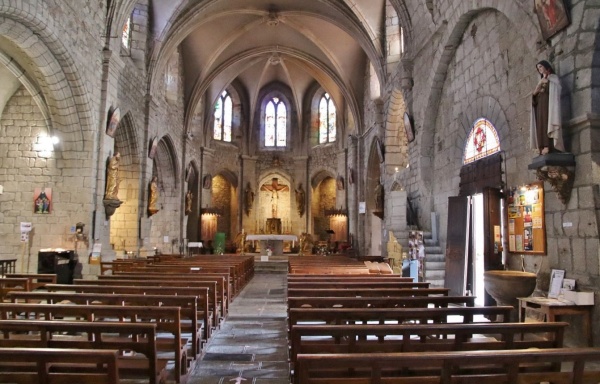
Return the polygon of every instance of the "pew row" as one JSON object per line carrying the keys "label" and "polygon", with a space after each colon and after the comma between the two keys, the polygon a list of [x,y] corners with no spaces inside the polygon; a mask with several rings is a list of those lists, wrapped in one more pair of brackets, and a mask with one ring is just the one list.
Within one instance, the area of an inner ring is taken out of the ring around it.
{"label": "pew row", "polygon": [[101,275],[97,276],[98,280],[121,280],[121,279],[146,281],[150,279],[161,280],[168,279],[174,281],[215,281],[217,288],[217,296],[218,300],[221,304],[222,316],[220,320],[224,319],[228,312],[229,301],[232,294],[230,290],[230,282],[228,274],[213,274],[185,273],[176,274],[154,273],[123,273],[125,272],[112,275]]}
{"label": "pew row", "polygon": [[119,294],[87,293],[55,292],[38,292],[12,292],[8,294],[8,298],[14,303],[66,304],[91,305],[146,306],[165,306],[180,307],[181,325],[183,336],[192,339],[192,355],[198,357],[201,355],[203,343],[207,342],[208,335],[205,326],[198,320],[198,310],[197,297],[190,295],[151,295]]}
{"label": "pew row", "polygon": [[352,324],[394,324],[413,323],[424,324],[433,323],[437,324],[442,323],[475,323],[479,317],[479,322],[488,322],[483,318],[494,318],[509,319],[513,306],[490,306],[488,307],[454,307],[432,308],[290,308],[288,312],[288,318],[290,329],[296,325],[305,324],[337,325]]}
{"label": "pew row", "polygon": [[569,323],[563,322],[552,323],[498,323],[452,324],[348,325],[295,325],[291,331],[291,362],[295,362],[298,354],[326,354],[353,353],[457,351],[521,349],[532,348],[563,348],[564,332]]}
{"label": "pew row", "polygon": [[101,279],[97,280],[83,279],[74,279],[73,284],[77,286],[83,285],[88,286],[96,285],[103,286],[126,286],[169,287],[180,287],[207,288],[208,308],[212,315],[212,325],[217,328],[222,317],[221,309],[223,308],[223,303],[222,298],[218,298],[217,291],[217,285],[216,281],[181,280],[177,281],[167,279],[161,280],[148,278],[144,280],[138,279]]}
{"label": "pew row", "polygon": [[156,332],[156,325],[147,323],[131,323],[105,322],[45,321],[0,320],[0,347],[38,348],[59,348],[105,350],[115,350],[119,351],[117,363],[120,378],[124,379],[147,380],[152,384],[164,382],[165,378],[165,362],[160,366],[157,357]]}
{"label": "pew row", "polygon": [[300,289],[290,288],[287,291],[288,298],[291,297],[389,297],[412,296],[424,296],[437,295],[448,296],[449,288],[346,288],[325,288],[321,289],[315,288],[304,288]]}
{"label": "pew row", "polygon": [[473,307],[475,300],[475,296],[400,296],[398,297],[287,297],[288,308],[402,308],[406,307],[410,308],[447,307],[451,305],[457,305]]}
{"label": "pew row", "polygon": [[68,383],[87,384],[114,384],[120,382],[117,364],[117,351],[113,350],[52,349],[36,348],[0,348],[0,382],[6,383],[27,384],[43,383],[52,384],[64,384]]}
{"label": "pew row", "polygon": [[185,379],[189,369],[193,366],[193,359],[188,360],[187,345],[189,340],[183,337],[182,333],[180,311],[180,307],[118,306],[92,305],[29,304],[0,303],[0,320],[19,320],[23,321],[36,320],[62,320],[67,319],[75,321],[95,322],[99,321],[120,322],[143,322],[156,324],[157,330],[157,347],[159,360],[173,361],[175,366],[175,378],[178,383]]}
{"label": "pew row", "polygon": [[16,291],[29,291],[31,290],[30,286],[29,279],[25,278],[16,278],[0,277],[0,302],[4,301],[6,296],[9,292]]}
{"label": "pew row", "polygon": [[[600,348],[558,348],[554,349],[524,350],[507,350],[411,353],[328,354],[298,354],[297,369],[299,381],[303,384],[426,384],[476,383],[497,384],[501,383],[538,384],[542,382],[580,384],[597,384],[600,380],[600,371],[596,369],[586,369],[586,363],[600,361]],[[562,371],[557,371],[555,366],[562,362]]]}
{"label": "pew row", "polygon": [[201,319],[205,330],[205,336],[207,340],[210,336],[214,326],[212,322],[213,317],[208,305],[208,292],[207,288],[199,287],[164,287],[132,286],[118,286],[112,285],[108,286],[96,285],[77,285],[49,284],[45,288],[50,292],[65,292],[88,293],[98,293],[122,295],[123,294],[146,295],[152,295],[197,296],[197,313],[198,319]]}
{"label": "pew row", "polygon": [[33,291],[37,289],[42,288],[47,284],[53,284],[57,283],[57,274],[39,274],[17,273],[13,274],[7,274],[6,277],[13,278],[25,278],[29,280],[29,289]]}

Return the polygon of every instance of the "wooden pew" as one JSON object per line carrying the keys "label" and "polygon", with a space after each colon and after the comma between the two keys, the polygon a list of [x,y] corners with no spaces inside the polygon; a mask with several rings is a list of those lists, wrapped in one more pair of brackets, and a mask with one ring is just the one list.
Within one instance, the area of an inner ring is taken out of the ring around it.
{"label": "wooden pew", "polygon": [[16,273],[11,274],[7,274],[6,277],[13,278],[27,278],[29,281],[29,289],[32,291],[43,287],[47,284],[55,284],[57,281],[57,274],[32,274]]}
{"label": "wooden pew", "polygon": [[182,379],[186,377],[188,370],[194,364],[188,364],[187,346],[188,340],[182,337],[180,307],[121,306],[91,305],[28,304],[0,303],[0,319],[5,320],[61,320],[65,318],[88,322],[99,321],[144,322],[150,322],[156,324],[158,333],[157,342],[157,348],[159,352],[159,360],[175,361],[175,377],[177,382],[181,383]]}
{"label": "wooden pew", "polygon": [[327,282],[334,281],[350,281],[354,282],[367,281],[365,282],[374,281],[379,281],[386,282],[390,281],[407,282],[413,282],[413,277],[404,277],[397,275],[362,275],[358,274],[354,275],[320,275],[316,274],[312,275],[294,274],[287,274],[287,282],[293,282],[300,281],[298,282],[323,281]]}
{"label": "wooden pew", "polygon": [[117,280],[121,279],[136,280],[140,280],[144,281],[150,279],[162,280],[167,279],[175,281],[180,281],[184,280],[189,281],[215,281],[217,288],[217,297],[221,305],[222,321],[228,312],[229,301],[231,294],[229,285],[230,283],[228,274],[211,274],[189,273],[147,273],[118,273],[114,275],[101,275],[97,276],[98,280]]}
{"label": "wooden pew", "polygon": [[99,305],[117,305],[121,306],[125,305],[138,306],[163,306],[180,307],[182,333],[184,337],[189,337],[192,341],[192,349],[190,356],[199,357],[202,351],[202,343],[207,342],[208,334],[206,328],[198,321],[198,311],[197,296],[189,295],[151,295],[119,294],[89,293],[57,292],[38,292],[12,292],[8,294],[8,298],[14,303],[35,303],[58,304]]}
{"label": "wooden pew", "polygon": [[455,307],[433,308],[289,308],[288,313],[288,318],[290,329],[299,324],[343,325],[348,324],[401,324],[409,322],[422,324],[427,323],[474,323],[477,316],[509,319],[513,306],[491,306],[489,307]]}
{"label": "wooden pew", "polygon": [[[165,379],[165,363],[159,365],[157,357],[156,332],[156,325],[147,323],[78,322],[74,321],[44,321],[0,320],[0,347],[39,348],[60,348],[106,350],[115,350],[119,351],[117,364],[121,378],[136,379],[148,379],[151,384],[159,383]],[[128,356],[130,351],[134,351],[136,356]]]}
{"label": "wooden pew", "polygon": [[217,294],[217,285],[216,281],[183,280],[179,280],[165,279],[163,280],[148,278],[144,280],[138,279],[110,279],[106,280],[102,279],[98,280],[82,279],[74,279],[73,284],[77,286],[82,285],[118,286],[133,286],[172,287],[180,287],[207,288],[208,307],[213,316],[212,323],[215,328],[219,325],[221,316],[221,307]]}
{"label": "wooden pew", "polygon": [[314,281],[304,282],[288,281],[287,285],[288,289],[332,289],[363,289],[386,288],[429,288],[430,283],[426,282],[410,282],[400,281],[402,282],[391,281],[387,282],[377,281],[369,282],[371,281]]}
{"label": "wooden pew", "polygon": [[288,307],[291,308],[387,308],[400,308],[404,307],[415,308],[419,307],[423,308],[432,307],[447,307],[450,305],[459,305],[474,306],[475,296],[424,296],[420,297],[414,296],[405,296],[403,297],[288,297]]}
{"label": "wooden pew", "polygon": [[7,383],[27,384],[40,383],[56,384],[63,383],[92,384],[114,384],[120,382],[117,364],[117,351],[113,350],[51,349],[37,348],[0,348],[0,382]]}
{"label": "wooden pew", "polygon": [[12,291],[31,291],[29,279],[25,278],[13,278],[3,277],[5,278],[0,277],[0,302],[4,301],[7,294]]}
{"label": "wooden pew", "polygon": [[370,275],[370,271],[366,266],[358,267],[333,266],[327,267],[326,266],[320,267],[298,266],[296,267],[290,267],[288,272],[292,274],[301,274],[305,275],[316,274],[320,275],[324,274],[341,275],[347,274],[348,275]]}
{"label": "wooden pew", "polygon": [[290,297],[390,297],[413,296],[421,296],[440,295],[447,296],[449,292],[449,288],[372,288],[374,289],[366,288],[361,289],[355,288],[335,288],[313,289],[309,288],[299,289],[292,288],[287,290],[288,299]]}
{"label": "wooden pew", "polygon": [[461,351],[541,348],[563,348],[564,332],[569,323],[563,322],[552,323],[497,323],[451,324],[349,325],[297,325],[291,328],[291,360],[293,364],[298,354],[304,353],[317,354],[397,352]]}
{"label": "wooden pew", "polygon": [[[502,383],[536,384],[542,382],[580,384],[597,384],[600,380],[600,370],[586,367],[586,363],[600,361],[600,348],[558,348],[554,349],[524,350],[510,350],[410,353],[330,354],[298,354],[297,367],[299,381],[303,384],[381,384],[400,384],[481,383],[489,384]],[[554,369],[557,363],[563,363],[561,372]],[[531,370],[532,364],[537,368]]]}
{"label": "wooden pew", "polygon": [[117,294],[152,295],[181,295],[188,296],[192,295],[197,297],[198,318],[202,319],[204,328],[206,329],[206,338],[210,337],[213,328],[212,319],[212,314],[209,310],[207,288],[199,287],[159,287],[137,286],[116,286],[86,285],[77,285],[47,284],[46,289],[51,292],[68,292],[91,293]]}

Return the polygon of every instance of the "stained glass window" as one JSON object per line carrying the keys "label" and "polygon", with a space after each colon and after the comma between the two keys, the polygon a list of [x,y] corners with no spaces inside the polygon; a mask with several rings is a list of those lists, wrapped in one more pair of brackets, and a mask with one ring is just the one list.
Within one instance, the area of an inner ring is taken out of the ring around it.
{"label": "stained glass window", "polygon": [[479,118],[474,124],[468,136],[464,151],[463,164],[467,164],[501,151],[500,144],[496,129],[490,121],[484,118]]}
{"label": "stained glass window", "polygon": [[129,49],[130,48],[131,34],[131,17],[132,16],[128,17],[123,27],[122,36],[122,44],[125,48]]}
{"label": "stained glass window", "polygon": [[327,92],[321,98],[319,105],[319,142],[320,144],[332,142],[336,141],[336,110],[332,100]]}
{"label": "stained glass window", "polygon": [[226,90],[223,92],[217,101],[215,106],[214,119],[214,132],[213,137],[214,139],[228,142],[232,142],[232,131],[233,109],[232,99]]}
{"label": "stained glass window", "polygon": [[286,134],[287,132],[287,111],[286,106],[283,101],[276,97],[273,97],[267,104],[265,112],[265,147],[285,147],[287,140]]}

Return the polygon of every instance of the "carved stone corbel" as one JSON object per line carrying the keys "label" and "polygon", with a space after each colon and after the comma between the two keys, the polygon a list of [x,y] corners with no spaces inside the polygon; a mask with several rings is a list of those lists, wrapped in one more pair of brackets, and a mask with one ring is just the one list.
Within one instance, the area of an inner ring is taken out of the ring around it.
{"label": "carved stone corbel", "polygon": [[528,168],[536,171],[536,175],[538,179],[549,183],[554,191],[558,194],[559,198],[563,204],[567,204],[570,198],[575,176],[575,159],[573,153],[549,153],[535,158]]}

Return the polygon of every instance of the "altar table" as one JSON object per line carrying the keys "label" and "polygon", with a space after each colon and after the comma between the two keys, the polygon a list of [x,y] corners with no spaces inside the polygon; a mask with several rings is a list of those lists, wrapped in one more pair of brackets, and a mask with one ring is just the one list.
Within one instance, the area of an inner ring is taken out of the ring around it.
{"label": "altar table", "polygon": [[294,242],[298,240],[298,238],[296,235],[284,234],[279,235],[277,234],[250,234],[246,236],[246,240],[251,241],[260,241],[260,251],[261,255],[267,255],[267,248],[271,249],[273,255],[283,255],[283,241],[290,241]]}

